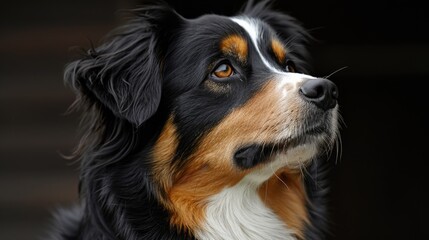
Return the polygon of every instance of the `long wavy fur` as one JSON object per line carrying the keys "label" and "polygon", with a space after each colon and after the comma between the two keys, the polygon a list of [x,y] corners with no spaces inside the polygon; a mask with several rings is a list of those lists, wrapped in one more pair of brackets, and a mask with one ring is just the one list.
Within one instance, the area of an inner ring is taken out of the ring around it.
{"label": "long wavy fur", "polygon": [[[51,239],[75,239],[88,240],[101,239],[105,240],[114,239],[193,239],[192,235],[170,227],[167,211],[158,203],[159,193],[151,175],[151,161],[148,157],[149,150],[166,119],[166,112],[158,111],[161,102],[163,81],[162,71],[164,51],[163,47],[170,36],[164,35],[165,30],[181,24],[181,17],[168,6],[163,4],[142,7],[132,11],[132,16],[126,24],[112,32],[105,42],[100,46],[89,50],[83,58],[71,63],[66,67],[64,76],[66,83],[76,92],[77,98],[73,108],[85,113],[81,120],[82,138],[73,156],[80,161],[80,190],[81,201],[80,206],[67,210],[59,210],[56,230],[52,232]],[[290,24],[294,19],[288,16],[269,9],[270,1],[265,1],[255,4],[251,1],[243,10],[243,14],[260,18],[275,28],[282,38],[291,37],[293,42],[293,50],[298,58],[299,64],[307,62],[308,55],[304,47],[308,35],[299,24]],[[317,187],[313,181],[308,181],[308,194],[312,203],[310,216],[315,224],[307,230],[307,239],[321,239],[322,229],[326,229],[325,210],[326,183],[320,179],[326,170],[320,160],[316,169],[313,165],[308,169],[311,175],[318,173]],[[300,33],[295,36],[289,36],[292,32]]]}

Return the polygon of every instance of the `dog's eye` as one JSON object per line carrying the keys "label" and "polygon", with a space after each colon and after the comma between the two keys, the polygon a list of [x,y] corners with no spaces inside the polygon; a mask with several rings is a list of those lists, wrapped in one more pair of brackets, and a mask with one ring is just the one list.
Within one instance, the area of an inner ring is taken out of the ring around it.
{"label": "dog's eye", "polygon": [[296,68],[295,63],[291,60],[287,60],[285,69],[287,73],[288,72],[292,72],[292,73],[296,72]]}
{"label": "dog's eye", "polygon": [[219,78],[227,78],[233,75],[234,73],[233,69],[231,65],[226,63],[223,63],[216,67],[212,74],[214,77]]}

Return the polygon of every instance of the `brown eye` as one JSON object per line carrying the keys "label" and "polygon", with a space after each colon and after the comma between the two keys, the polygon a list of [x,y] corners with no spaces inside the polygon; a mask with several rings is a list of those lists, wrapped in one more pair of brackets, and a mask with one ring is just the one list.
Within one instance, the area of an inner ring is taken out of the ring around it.
{"label": "brown eye", "polygon": [[233,75],[233,73],[234,73],[231,65],[224,63],[222,64],[221,64],[213,71],[213,75],[218,78],[227,78]]}
{"label": "brown eye", "polygon": [[286,67],[285,68],[286,72],[292,72],[292,73],[296,72],[296,68],[295,64],[292,60],[288,60],[286,63]]}

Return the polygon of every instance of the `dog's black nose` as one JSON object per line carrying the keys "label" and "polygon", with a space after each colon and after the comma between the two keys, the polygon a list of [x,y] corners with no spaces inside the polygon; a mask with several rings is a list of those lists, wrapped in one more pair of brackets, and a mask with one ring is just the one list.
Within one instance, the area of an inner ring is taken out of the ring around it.
{"label": "dog's black nose", "polygon": [[325,111],[335,107],[337,103],[338,95],[338,89],[336,85],[332,82],[326,79],[320,78],[315,79],[307,80],[301,87],[299,91],[305,99],[313,103],[317,106]]}

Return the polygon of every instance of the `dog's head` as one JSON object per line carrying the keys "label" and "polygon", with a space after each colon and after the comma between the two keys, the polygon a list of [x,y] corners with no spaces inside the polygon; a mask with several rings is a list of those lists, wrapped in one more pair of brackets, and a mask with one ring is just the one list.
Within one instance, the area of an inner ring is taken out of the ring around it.
{"label": "dog's head", "polygon": [[[149,185],[142,188],[166,210],[170,225],[198,236],[211,236],[207,232],[216,230],[212,223],[214,217],[210,215],[220,194],[239,185],[261,193],[257,196],[269,193],[281,195],[283,199],[279,203],[274,196],[264,200],[266,205],[290,228],[294,235],[302,237],[308,218],[306,193],[300,170],[304,169],[313,159],[331,148],[337,136],[337,88],[331,81],[308,75],[305,67],[307,54],[304,46],[308,37],[307,33],[289,16],[268,9],[265,1],[255,5],[250,4],[240,15],[232,17],[207,15],[194,19],[185,19],[167,6],[150,6],[135,10],[133,18],[125,25],[114,32],[104,44],[89,51],[86,57],[69,65],[65,77],[78,91],[93,118],[84,143],[84,179],[98,179],[93,175],[104,174],[121,179],[119,171],[129,169],[123,181],[129,181],[128,185]],[[114,187],[110,193],[122,201],[121,194],[132,198],[142,193],[136,190],[135,195]],[[288,186],[276,193],[275,183],[268,184],[273,175]],[[93,186],[89,182],[85,188]]]}

